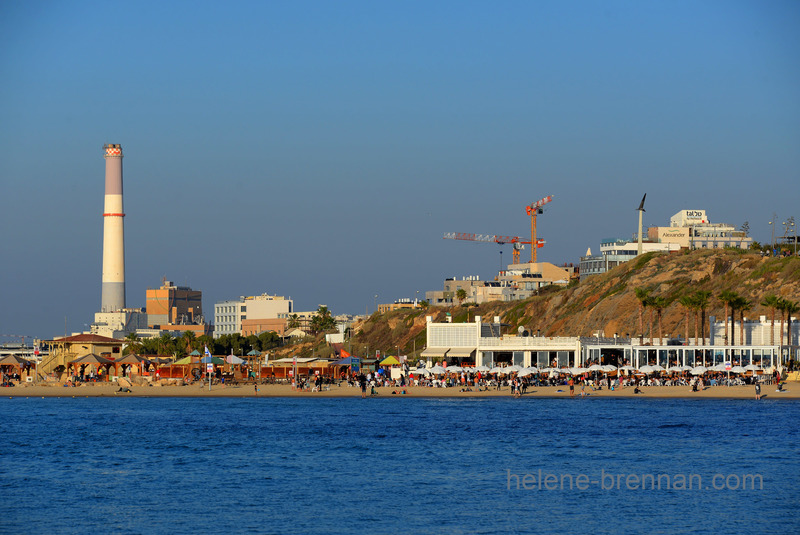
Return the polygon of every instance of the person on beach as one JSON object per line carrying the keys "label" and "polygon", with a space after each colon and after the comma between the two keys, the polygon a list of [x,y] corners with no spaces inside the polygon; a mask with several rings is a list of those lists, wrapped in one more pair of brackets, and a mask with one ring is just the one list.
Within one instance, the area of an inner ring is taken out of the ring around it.
{"label": "person on beach", "polygon": [[755,398],[756,400],[760,400],[761,398],[761,387],[759,383],[757,381],[755,384]]}
{"label": "person on beach", "polygon": [[574,397],[574,381],[572,377],[571,376],[568,382],[570,393],[570,397]]}
{"label": "person on beach", "polygon": [[256,382],[254,385],[255,394],[257,397],[259,390],[258,385]]}
{"label": "person on beach", "polygon": [[362,394],[362,398],[366,398],[366,392],[367,380],[363,373],[360,373],[358,377],[358,381],[360,385]]}

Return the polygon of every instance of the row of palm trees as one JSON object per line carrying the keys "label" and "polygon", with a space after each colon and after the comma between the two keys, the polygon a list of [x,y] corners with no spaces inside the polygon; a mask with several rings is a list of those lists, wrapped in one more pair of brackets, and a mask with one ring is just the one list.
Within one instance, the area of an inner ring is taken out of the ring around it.
{"label": "row of palm trees", "polygon": [[[697,290],[681,297],[677,300],[684,307],[685,317],[685,339],[689,340],[689,316],[693,311],[695,318],[695,344],[700,339],[705,346],[705,323],[706,311],[712,302],[712,292],[705,290]],[[735,315],[738,310],[740,321],[740,343],[744,343],[744,313],[754,307],[752,301],[731,290],[724,290],[719,293],[717,300],[725,306],[725,321],[724,344],[728,346],[728,319],[730,319],[730,345],[735,345]],[[781,312],[780,346],[784,344],[784,332],[787,333],[788,340],[791,344],[791,316],[800,310],[800,303],[779,297],[773,294],[767,294],[760,304],[771,310],[771,345],[775,345],[774,332],[776,310]],[[646,309],[650,309],[650,331],[652,334],[653,312],[657,314],[659,346],[662,341],[662,312],[670,303],[665,297],[651,295],[651,289],[636,288],[635,293],[639,303],[639,322],[640,344],[644,343],[644,335],[643,316]],[[784,322],[788,323],[786,331],[784,329]]]}

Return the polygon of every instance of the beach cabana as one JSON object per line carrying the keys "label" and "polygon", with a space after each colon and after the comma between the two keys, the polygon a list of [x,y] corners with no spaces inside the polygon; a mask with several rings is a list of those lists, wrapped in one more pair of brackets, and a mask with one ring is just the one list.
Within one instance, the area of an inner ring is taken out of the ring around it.
{"label": "beach cabana", "polygon": [[[78,369],[81,367],[91,366],[99,373],[100,367],[105,367],[107,372],[114,363],[114,361],[93,353],[90,353],[68,363],[68,367],[74,367],[74,375],[78,375]],[[106,373],[106,381],[107,379],[108,373]]]}
{"label": "beach cabana", "polygon": [[141,366],[141,364],[144,360],[144,358],[131,353],[120,358],[114,360],[115,371],[115,375],[119,376],[119,366],[122,365],[123,367],[127,365],[131,366]]}
{"label": "beach cabana", "polygon": [[0,359],[0,368],[3,373],[7,373],[6,369],[16,368],[21,379],[24,370],[29,370],[34,365],[29,361],[16,355],[8,355]]}
{"label": "beach cabana", "polygon": [[382,360],[379,364],[381,366],[392,366],[399,365],[400,363],[397,358],[393,356],[389,356]]}

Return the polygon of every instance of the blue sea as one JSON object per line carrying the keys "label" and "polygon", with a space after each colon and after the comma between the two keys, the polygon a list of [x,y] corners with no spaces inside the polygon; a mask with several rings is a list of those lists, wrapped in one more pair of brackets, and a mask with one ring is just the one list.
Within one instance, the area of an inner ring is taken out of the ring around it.
{"label": "blue sea", "polygon": [[0,398],[0,533],[294,533],[299,534],[456,533],[800,533],[800,402],[775,400],[565,399],[489,399],[129,398]]}

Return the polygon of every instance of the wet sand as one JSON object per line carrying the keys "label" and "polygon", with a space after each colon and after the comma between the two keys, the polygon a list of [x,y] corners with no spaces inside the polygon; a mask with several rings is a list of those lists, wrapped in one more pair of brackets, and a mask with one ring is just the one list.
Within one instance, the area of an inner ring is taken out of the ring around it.
{"label": "wet sand", "polygon": [[[257,394],[252,385],[231,386],[227,385],[214,385],[209,392],[208,385],[166,386],[144,386],[132,385],[130,393],[118,392],[119,386],[112,384],[87,384],[76,387],[65,387],[59,384],[47,385],[36,385],[26,384],[13,387],[0,388],[0,396],[15,397],[211,397],[361,397],[361,388],[331,385],[330,389],[319,392],[294,390],[288,384],[260,385]],[[689,398],[755,399],[754,386],[722,386],[706,387],[703,391],[692,392],[690,387],[682,386],[643,387],[641,393],[635,395],[633,386],[612,390],[592,390],[589,386],[584,390],[588,397]],[[438,388],[413,386],[402,388],[381,387],[377,389],[377,397],[403,398],[408,397],[437,397],[441,398],[474,397],[511,397],[509,386],[499,390],[492,388],[486,391],[461,391],[462,387]],[[775,385],[762,385],[762,399],[800,399],[800,382],[784,383],[783,392],[776,392]],[[568,386],[529,388],[524,397],[570,398]],[[581,386],[575,385],[575,398],[581,397]]]}

